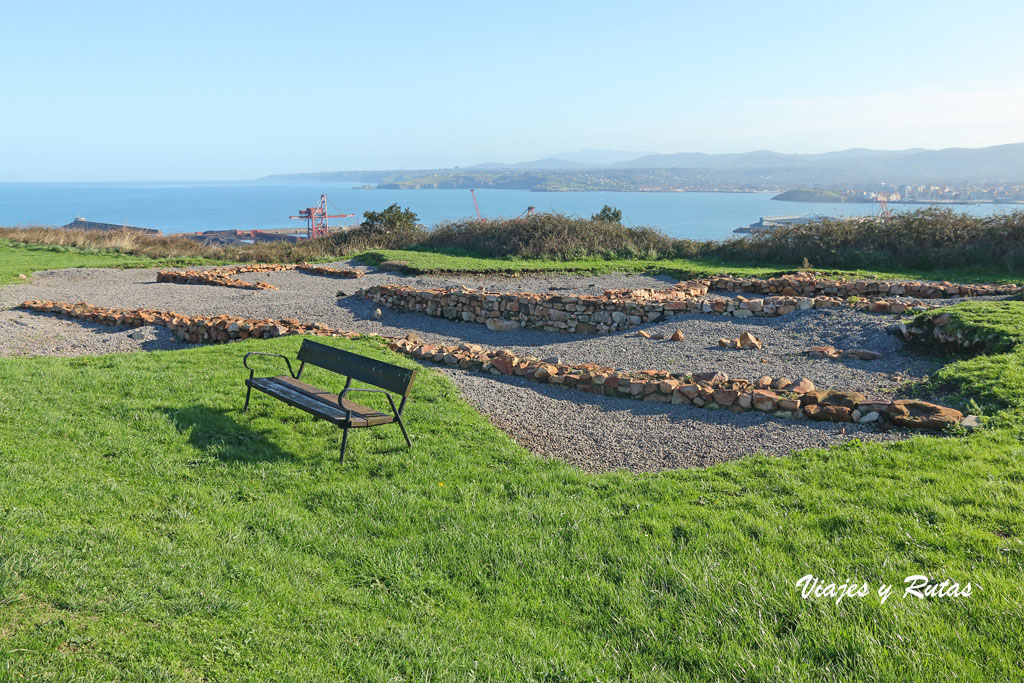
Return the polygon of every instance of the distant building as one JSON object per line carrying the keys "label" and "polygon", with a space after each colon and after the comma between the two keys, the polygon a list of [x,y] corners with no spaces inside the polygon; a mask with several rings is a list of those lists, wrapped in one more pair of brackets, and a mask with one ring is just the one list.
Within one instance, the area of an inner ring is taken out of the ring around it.
{"label": "distant building", "polygon": [[747,227],[742,227],[733,231],[736,233],[753,233],[770,231],[782,227],[791,225],[820,222],[829,217],[819,214],[812,214],[810,215],[794,215],[762,217],[756,222],[751,224]]}
{"label": "distant building", "polygon": [[160,230],[123,225],[88,221],[81,217],[76,217],[72,222],[63,226],[65,229],[74,229],[98,231],[112,231],[125,230],[147,234],[158,235],[162,234]]}

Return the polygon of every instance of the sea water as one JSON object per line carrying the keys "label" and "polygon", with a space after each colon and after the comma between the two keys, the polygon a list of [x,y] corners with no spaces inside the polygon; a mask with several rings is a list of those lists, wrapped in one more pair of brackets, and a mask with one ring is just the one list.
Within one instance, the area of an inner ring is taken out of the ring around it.
{"label": "sea water", "polygon": [[[331,225],[355,224],[365,211],[381,210],[394,202],[415,212],[424,225],[476,216],[469,190],[393,190],[359,189],[361,183],[310,181],[275,182],[265,181],[231,182],[95,183],[0,183],[0,226],[60,226],[79,216],[91,221],[160,229],[166,233],[227,229],[262,229],[294,227],[305,224],[288,218],[317,203],[321,193],[327,194],[331,213],[353,213],[356,217],[331,219]],[[672,236],[693,239],[721,239],[732,236],[733,230],[757,221],[764,216],[821,214],[831,216],[870,215],[879,212],[876,204],[819,204],[772,201],[772,193],[657,192],[534,192],[525,190],[479,189],[476,193],[481,214],[488,218],[516,218],[532,206],[539,212],[554,211],[588,218],[607,204],[622,210],[625,225],[655,227]],[[1013,206],[989,205],[960,206],[953,209],[981,215],[1012,210]],[[894,206],[895,210],[918,208]]]}

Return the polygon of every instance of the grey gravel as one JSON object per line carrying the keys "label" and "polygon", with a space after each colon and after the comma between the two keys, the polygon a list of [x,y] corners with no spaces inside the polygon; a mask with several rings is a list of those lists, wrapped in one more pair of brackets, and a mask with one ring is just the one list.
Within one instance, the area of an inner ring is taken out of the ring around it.
{"label": "grey gravel", "polygon": [[2,310],[0,314],[0,356],[74,356],[161,350],[175,350],[192,346],[178,342],[170,331],[162,327],[118,328],[92,323],[70,320],[51,315],[31,313],[13,310]]}
{"label": "grey gravel", "polygon": [[737,413],[680,405],[668,405],[585,394],[563,387],[535,383],[519,378],[492,378],[460,370],[444,369],[468,402],[521,445],[539,455],[564,459],[587,471],[596,472],[625,469],[639,473],[680,468],[704,467],[754,454],[779,456],[805,448],[822,448],[856,439],[863,441],[895,440],[911,436],[905,431],[884,432],[872,427],[816,422],[804,419],[778,420],[756,412]]}
{"label": "grey gravel", "polygon": [[[687,336],[683,342],[643,339],[633,331],[609,335],[580,335],[533,330],[493,331],[479,324],[458,322],[384,308],[380,321],[375,318],[377,304],[357,296],[336,297],[339,280],[291,271],[239,275],[244,279],[268,281],[280,289],[257,291],[211,286],[155,282],[155,270],[79,269],[36,273],[30,283],[0,289],[0,305],[9,306],[30,298],[88,302],[95,305],[115,307],[143,307],[201,315],[230,314],[255,318],[294,318],[355,332],[402,336],[415,331],[426,343],[455,343],[466,341],[486,346],[508,348],[521,355],[561,358],[566,363],[593,362],[626,370],[659,369],[677,372],[723,371],[734,377],[752,380],[764,375],[807,377],[820,387],[858,390],[880,397],[906,381],[923,377],[939,367],[938,361],[909,354],[900,340],[884,331],[894,318],[845,310],[805,311],[775,318],[734,319],[698,314],[680,315],[642,328],[654,334],[670,335],[677,327]],[[671,285],[671,278],[618,274],[596,275],[546,274],[503,278],[464,276],[440,278],[373,272],[362,279],[346,281],[347,291],[390,282],[426,287],[459,285],[502,291],[546,291],[550,286],[564,287],[570,292]],[[842,349],[867,349],[885,354],[876,361],[811,359],[802,352],[814,345],[832,345]],[[722,349],[716,345],[720,337],[734,338],[747,329],[765,342],[764,351]],[[347,262],[338,262],[336,267],[352,266]]]}
{"label": "grey gravel", "polygon": [[[599,275],[544,274],[515,277],[426,277],[372,271],[365,278],[345,281],[293,271],[239,275],[242,279],[268,281],[280,289],[258,291],[156,282],[154,270],[71,269],[35,273],[29,282],[0,288],[0,308],[11,307],[27,299],[47,299],[126,308],[144,307],[196,315],[228,314],[256,318],[292,318],[356,332],[400,336],[415,332],[427,343],[469,342],[513,349],[517,354],[559,358],[566,363],[594,362],[627,370],[658,369],[680,372],[722,371],[737,378],[754,380],[763,375],[810,378],[818,387],[860,390],[876,398],[891,395],[902,383],[932,373],[942,362],[910,353],[901,340],[884,331],[895,318],[842,310],[806,311],[776,318],[735,319],[690,313],[643,327],[651,333],[669,335],[678,327],[687,338],[681,342],[640,338],[635,332],[593,336],[526,330],[496,332],[479,325],[384,309],[381,321],[373,319],[377,304],[353,295],[356,289],[394,282],[421,287],[464,285],[492,290],[573,293],[671,285],[671,278],[619,274]],[[624,468],[636,471],[707,465],[756,452],[783,454],[799,448],[827,445],[853,437],[870,440],[899,438],[898,433],[883,433],[872,427],[845,426],[845,436],[838,425],[800,421],[783,421],[752,413],[743,414],[602,397],[516,379],[449,371],[470,403],[525,446],[541,454],[563,458],[591,471]],[[125,330],[61,320],[48,316],[6,311],[0,319],[0,355],[104,353],[181,347],[163,328],[145,328],[143,340],[131,339]],[[810,359],[803,352],[815,344],[882,352],[883,358],[874,361]],[[766,343],[763,351],[723,349],[716,345],[720,337],[734,338],[748,330]],[[349,296],[336,297],[340,287]]]}

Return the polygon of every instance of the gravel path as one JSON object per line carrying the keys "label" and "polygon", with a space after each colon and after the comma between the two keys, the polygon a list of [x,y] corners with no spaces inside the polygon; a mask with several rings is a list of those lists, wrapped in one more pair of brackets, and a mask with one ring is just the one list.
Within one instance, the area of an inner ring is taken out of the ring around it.
{"label": "gravel path", "polygon": [[[900,340],[884,331],[895,318],[844,310],[804,311],[789,316],[738,320],[692,313],[643,327],[653,334],[682,330],[686,338],[683,342],[643,339],[634,332],[593,336],[526,330],[496,332],[479,325],[384,309],[383,321],[374,320],[375,303],[352,295],[357,289],[387,282],[423,287],[462,285],[500,291],[583,293],[615,289],[669,286],[671,278],[616,274],[604,275],[549,274],[514,277],[484,276],[430,277],[374,272],[358,280],[329,278],[292,271],[239,275],[244,279],[269,281],[280,289],[259,291],[155,282],[155,270],[71,269],[35,273],[29,282],[0,288],[0,310],[29,299],[48,299],[127,308],[145,307],[198,315],[230,314],[255,318],[292,318],[357,332],[401,336],[414,332],[430,343],[472,342],[544,358],[555,356],[568,363],[594,362],[627,370],[658,369],[680,372],[724,371],[733,377],[753,380],[763,375],[810,378],[818,387],[859,390],[877,398],[891,395],[903,382],[925,376],[942,364],[935,359],[911,355]],[[847,426],[845,437],[835,425],[798,421],[781,421],[754,414],[718,413],[704,409],[605,398],[517,380],[454,372],[453,376],[467,398],[492,421],[535,452],[567,459],[593,471],[625,467],[636,471],[706,465],[759,451],[780,455],[796,448],[826,445],[849,438],[897,438],[874,429]],[[0,355],[72,355],[181,347],[163,328],[142,328],[143,339],[132,339],[122,330],[12,311],[0,311]],[[841,349],[867,349],[885,354],[876,361],[809,359],[803,352],[813,345],[831,345]],[[734,338],[747,329],[765,342],[763,351],[724,350],[716,345],[720,337]]]}

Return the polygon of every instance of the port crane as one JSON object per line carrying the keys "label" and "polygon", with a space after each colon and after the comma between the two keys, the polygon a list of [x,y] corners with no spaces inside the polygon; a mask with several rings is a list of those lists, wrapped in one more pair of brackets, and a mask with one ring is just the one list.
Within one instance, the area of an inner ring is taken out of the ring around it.
{"label": "port crane", "polygon": [[[307,236],[310,240],[316,237],[326,236],[330,230],[328,222],[328,218],[349,217],[354,217],[355,213],[348,213],[328,214],[327,209],[328,200],[326,194],[321,194],[320,200],[316,206],[303,209],[299,211],[299,215],[289,217],[292,219],[307,220]],[[332,204],[330,205],[336,210],[340,210]]]}
{"label": "port crane", "polygon": [[887,197],[883,194],[878,194],[877,197],[880,211],[879,216],[880,221],[884,223],[890,218],[892,213],[888,206]]}
{"label": "port crane", "polygon": [[482,217],[477,201],[475,193],[475,189],[470,189],[472,199],[477,218],[481,223],[486,223],[486,218]]}
{"label": "port crane", "polygon": [[[475,193],[475,189],[469,189],[473,200],[473,203],[477,218],[482,223],[486,223],[487,219],[482,216],[478,205]],[[534,216],[536,211],[535,206],[531,205],[514,220],[518,220],[528,216]]]}

